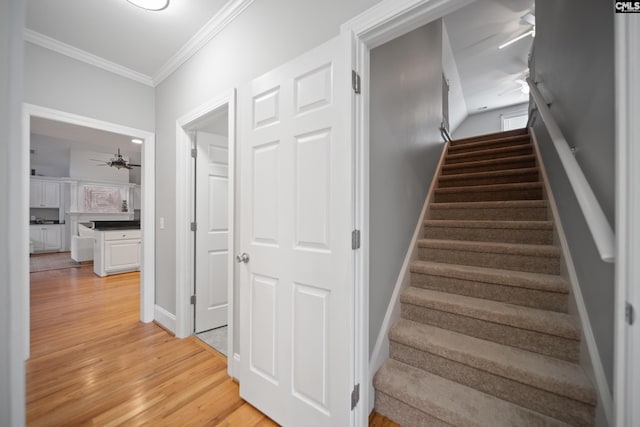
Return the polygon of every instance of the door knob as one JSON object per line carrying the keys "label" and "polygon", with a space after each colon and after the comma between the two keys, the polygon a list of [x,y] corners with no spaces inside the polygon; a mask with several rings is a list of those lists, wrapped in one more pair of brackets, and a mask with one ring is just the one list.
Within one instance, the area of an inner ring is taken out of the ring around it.
{"label": "door knob", "polygon": [[247,253],[243,253],[241,254],[236,256],[236,259],[238,263],[248,263],[249,261],[249,256]]}

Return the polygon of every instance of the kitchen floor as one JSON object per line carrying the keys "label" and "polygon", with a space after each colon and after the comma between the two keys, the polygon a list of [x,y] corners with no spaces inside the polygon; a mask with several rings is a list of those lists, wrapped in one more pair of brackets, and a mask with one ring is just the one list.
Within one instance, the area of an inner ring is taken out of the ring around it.
{"label": "kitchen floor", "polygon": [[30,265],[30,273],[36,272],[79,267],[88,264],[84,263],[79,263],[72,259],[70,252],[58,252],[54,253],[34,254],[29,257]]}

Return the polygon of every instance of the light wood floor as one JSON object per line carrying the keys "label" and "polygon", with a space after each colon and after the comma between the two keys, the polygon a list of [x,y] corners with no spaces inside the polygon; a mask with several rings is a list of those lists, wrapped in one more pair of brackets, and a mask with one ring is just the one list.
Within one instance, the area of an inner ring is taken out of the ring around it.
{"label": "light wood floor", "polygon": [[[226,375],[226,358],[196,338],[178,340],[157,325],[139,323],[139,273],[130,273],[101,278],[95,277],[91,266],[31,273],[31,357],[27,364],[27,422],[28,426],[131,425],[176,426],[276,426],[274,422],[239,397],[238,385]],[[369,420],[370,426],[385,427],[398,426],[375,413]]]}

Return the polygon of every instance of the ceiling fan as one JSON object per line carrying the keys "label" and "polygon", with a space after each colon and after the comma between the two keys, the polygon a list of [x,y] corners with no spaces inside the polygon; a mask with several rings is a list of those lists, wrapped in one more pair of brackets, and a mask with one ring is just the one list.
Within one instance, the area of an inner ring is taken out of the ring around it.
{"label": "ceiling fan", "polygon": [[530,35],[535,38],[536,27],[535,24],[535,15],[532,13],[528,13],[521,17],[521,21],[532,26],[529,30],[517,36],[498,46],[498,49],[502,49],[516,42],[517,41]]}
{"label": "ceiling fan", "polygon": [[100,162],[99,166],[107,166],[114,167],[118,169],[122,169],[123,168],[131,170],[134,167],[140,167],[140,164],[135,164],[131,163],[122,156],[119,147],[117,153],[114,157],[107,161],[95,159],[89,159],[91,160]]}

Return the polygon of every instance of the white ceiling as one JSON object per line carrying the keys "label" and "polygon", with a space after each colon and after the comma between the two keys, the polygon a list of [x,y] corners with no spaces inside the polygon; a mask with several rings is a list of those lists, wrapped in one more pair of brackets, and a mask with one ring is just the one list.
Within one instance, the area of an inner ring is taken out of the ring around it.
{"label": "white ceiling", "polygon": [[531,25],[523,22],[520,18],[530,12],[534,13],[534,0],[479,0],[452,13],[444,18],[460,78],[468,113],[472,114],[483,111],[526,102],[529,98],[518,89],[522,86],[515,79],[524,79],[528,74],[527,59],[533,38],[529,36],[502,49],[498,49],[499,45],[531,29]]}
{"label": "white ceiling", "polygon": [[31,134],[40,135],[52,138],[59,140],[83,144],[70,144],[65,148],[78,148],[83,147],[88,150],[103,151],[109,153],[116,153],[118,148],[127,153],[137,153],[141,152],[141,144],[135,144],[131,142],[132,137],[127,135],[123,135],[87,127],[36,117],[31,117]]}
{"label": "white ceiling", "polygon": [[230,0],[172,0],[168,8],[157,12],[147,11],[135,6],[124,0],[26,0],[26,28],[110,61],[147,76],[153,76],[211,19],[227,4]]}

